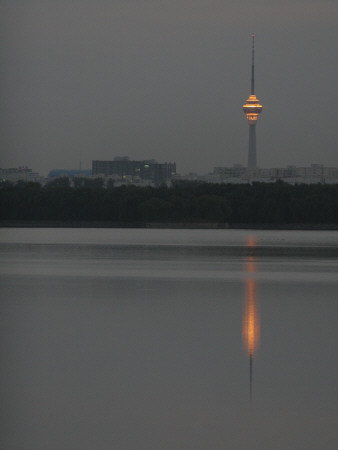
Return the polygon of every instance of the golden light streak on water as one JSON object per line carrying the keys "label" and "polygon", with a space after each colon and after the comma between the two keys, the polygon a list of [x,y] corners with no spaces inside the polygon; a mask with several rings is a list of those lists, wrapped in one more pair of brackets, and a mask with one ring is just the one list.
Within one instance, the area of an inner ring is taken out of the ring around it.
{"label": "golden light streak on water", "polygon": [[[246,271],[248,275],[246,281],[244,316],[243,317],[242,332],[244,345],[249,355],[250,367],[250,401],[252,397],[253,360],[254,354],[258,348],[260,337],[260,321],[256,296],[256,281],[254,275],[256,271],[255,260],[253,256],[248,256],[246,260]],[[247,247],[255,247],[255,242],[254,238],[250,237],[247,242]]]}
{"label": "golden light streak on water", "polygon": [[[256,281],[252,278],[248,278],[246,281],[246,293],[244,314],[243,327],[243,337],[245,346],[248,352],[249,356],[253,357],[254,354],[257,349],[259,344],[260,334],[260,324],[258,310],[256,302]],[[252,265],[255,263],[251,262],[250,264]]]}

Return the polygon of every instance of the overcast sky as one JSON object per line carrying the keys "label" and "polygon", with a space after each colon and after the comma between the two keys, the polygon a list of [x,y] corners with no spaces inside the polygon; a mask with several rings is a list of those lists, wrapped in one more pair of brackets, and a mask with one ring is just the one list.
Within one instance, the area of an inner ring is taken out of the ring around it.
{"label": "overcast sky", "polygon": [[0,0],[1,90],[0,104],[1,124],[1,148],[0,167],[28,166],[44,175],[54,168],[78,168],[80,158],[83,168],[91,168],[92,159],[112,159],[116,156],[128,156],[132,159],[153,159],[176,162],[178,173],[213,171],[213,167],[247,163],[248,125],[241,107],[250,93],[251,33],[256,34],[256,94],[264,107],[257,126],[257,152],[259,167],[281,167],[291,164],[307,166],[315,162],[338,167],[338,121],[334,107],[337,103],[338,57],[338,0],[173,0]]}

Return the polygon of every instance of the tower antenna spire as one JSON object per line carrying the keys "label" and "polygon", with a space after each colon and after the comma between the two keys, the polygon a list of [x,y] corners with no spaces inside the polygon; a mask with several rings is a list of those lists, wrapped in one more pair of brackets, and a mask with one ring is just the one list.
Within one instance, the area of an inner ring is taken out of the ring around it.
{"label": "tower antenna spire", "polygon": [[254,40],[255,36],[256,35],[252,34],[252,59],[251,82],[251,95],[254,95],[254,62]]}

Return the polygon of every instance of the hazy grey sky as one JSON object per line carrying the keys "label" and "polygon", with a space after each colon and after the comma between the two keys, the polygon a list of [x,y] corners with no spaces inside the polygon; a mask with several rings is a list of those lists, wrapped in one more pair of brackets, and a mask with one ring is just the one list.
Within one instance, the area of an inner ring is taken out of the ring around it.
{"label": "hazy grey sky", "polygon": [[256,33],[256,93],[264,107],[257,128],[258,166],[266,167],[320,163],[338,167],[338,128],[336,115],[338,67],[338,1],[330,0],[160,0],[0,0],[1,90],[0,104],[1,124],[1,148],[0,167],[26,165],[45,174],[52,168],[78,168],[81,157],[83,168],[90,168],[92,159],[112,159],[125,154],[134,159],[156,159],[160,161],[175,161],[179,173],[191,171],[206,173],[215,167],[247,162],[248,127],[242,108],[250,89],[251,32]]}

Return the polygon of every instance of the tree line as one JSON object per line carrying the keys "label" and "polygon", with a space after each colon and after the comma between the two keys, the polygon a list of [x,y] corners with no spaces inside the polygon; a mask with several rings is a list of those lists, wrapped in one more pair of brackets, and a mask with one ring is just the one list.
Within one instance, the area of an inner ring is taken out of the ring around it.
{"label": "tree line", "polygon": [[116,187],[112,184],[105,187],[101,179],[91,182],[78,179],[72,187],[68,180],[60,178],[44,186],[31,182],[20,182],[14,185],[5,182],[0,185],[0,220],[40,221],[105,221],[131,223],[156,222],[211,222],[236,224],[338,224],[338,184],[303,184],[291,185],[281,181],[272,183],[232,184],[217,184],[193,182],[175,182],[172,186],[146,187],[139,187],[132,185]]}

